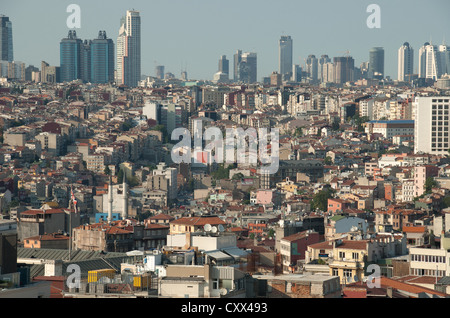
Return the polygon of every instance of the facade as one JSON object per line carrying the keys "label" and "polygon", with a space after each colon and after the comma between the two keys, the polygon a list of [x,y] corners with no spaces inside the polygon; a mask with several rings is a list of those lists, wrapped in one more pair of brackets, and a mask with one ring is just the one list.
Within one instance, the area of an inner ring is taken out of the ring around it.
{"label": "facade", "polygon": [[126,16],[121,19],[121,24],[117,41],[117,72],[116,85],[125,85],[131,87],[137,87],[141,74],[141,25],[140,16],[138,11],[127,11]]}
{"label": "facade", "polygon": [[289,273],[294,271],[297,266],[297,262],[301,260],[305,260],[305,254],[308,245],[318,243],[319,241],[319,233],[309,230],[301,232],[282,238],[280,241],[280,251],[283,270],[284,273]]}
{"label": "facade", "polygon": [[412,47],[410,46],[408,42],[406,42],[399,48],[398,53],[398,80],[401,81],[406,81],[410,78],[407,77],[410,76],[414,73],[414,51]]}
{"label": "facade", "polygon": [[281,36],[280,40],[279,41],[279,73],[283,77],[287,76],[288,77],[292,76],[293,54],[293,44],[291,36]]}
{"label": "facade", "polygon": [[372,134],[381,134],[384,138],[388,139],[392,139],[396,135],[414,135],[415,120],[375,120],[366,123],[366,132]]}
{"label": "facade", "polygon": [[12,23],[7,16],[0,15],[0,61],[6,61],[10,62],[14,61],[13,48]]}
{"label": "facade", "polygon": [[450,96],[437,96],[435,97],[417,97],[415,100],[415,119],[414,142],[414,152],[419,153],[420,152],[430,154],[448,154],[448,150],[450,147],[449,136],[450,120],[449,122],[450,102]]}

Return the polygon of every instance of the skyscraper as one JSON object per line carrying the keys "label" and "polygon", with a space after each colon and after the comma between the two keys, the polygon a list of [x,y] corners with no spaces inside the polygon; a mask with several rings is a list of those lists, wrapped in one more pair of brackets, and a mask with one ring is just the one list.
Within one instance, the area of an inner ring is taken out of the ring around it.
{"label": "skyscraper", "polygon": [[226,55],[222,55],[219,60],[218,69],[218,71],[226,74],[229,75],[229,61],[226,57]]}
{"label": "skyscraper", "polygon": [[283,79],[288,78],[292,75],[293,55],[293,42],[291,37],[289,36],[281,36],[280,40],[279,41],[279,72],[281,75]]}
{"label": "skyscraper", "polygon": [[438,47],[427,42],[419,49],[419,78],[426,78],[436,80],[441,77],[441,71],[439,54]]}
{"label": "skyscraper", "polygon": [[382,79],[384,76],[384,49],[381,47],[375,47],[369,50],[369,69],[368,76],[369,78],[378,79]]}
{"label": "skyscraper", "polygon": [[334,74],[333,78],[335,83],[339,84],[343,84],[350,81],[353,81],[354,71],[354,60],[353,58],[349,56],[344,56],[346,57],[334,57],[333,62],[334,60]]}
{"label": "skyscraper", "polygon": [[438,49],[439,53],[439,59],[441,75],[448,74],[450,74],[450,47],[443,43],[444,44],[440,45]]}
{"label": "skyscraper", "polygon": [[12,24],[8,17],[0,14],[0,60],[11,62],[14,60],[13,53],[13,43],[12,28]]}
{"label": "skyscraper", "polygon": [[315,55],[309,55],[307,59],[306,60],[306,71],[309,75],[310,79],[313,83],[317,82],[318,78],[318,60]]}
{"label": "skyscraper", "polygon": [[114,81],[114,44],[111,38],[107,38],[106,31],[99,31],[98,37],[90,42],[90,81],[93,83],[110,83]]}
{"label": "skyscraper", "polygon": [[112,40],[107,38],[105,31],[100,31],[97,39],[83,41],[76,36],[76,31],[70,30],[67,38],[62,39],[60,43],[60,80],[64,82],[76,80],[82,80],[83,82],[102,83],[106,83],[113,82],[114,78],[114,44]]}
{"label": "skyscraper", "polygon": [[241,61],[242,57],[242,51],[238,49],[234,55],[234,67],[233,80],[235,81],[239,81],[239,65]]}
{"label": "skyscraper", "polygon": [[141,74],[141,25],[140,16],[138,11],[127,11],[126,16],[121,19],[121,24],[117,41],[117,76],[116,81],[118,85],[123,84],[130,87],[137,87]]}
{"label": "skyscraper", "polygon": [[408,42],[406,42],[399,48],[398,53],[398,80],[400,81],[404,81],[406,80],[404,79],[413,74],[414,58],[414,51],[412,47],[410,46]]}
{"label": "skyscraper", "polygon": [[235,81],[240,81],[246,83],[253,83],[257,82],[257,54],[252,52],[247,52],[243,53],[239,49],[234,56],[235,68],[234,73],[235,71]]}
{"label": "skyscraper", "polygon": [[81,77],[81,48],[83,43],[81,39],[77,38],[76,31],[74,30],[69,30],[67,38],[62,39],[60,43],[60,78],[62,82],[68,82],[82,78]]}
{"label": "skyscraper", "polygon": [[93,41],[88,40],[84,40],[81,45],[80,50],[80,76],[79,78],[84,82],[90,82],[91,80],[91,42]]}
{"label": "skyscraper", "polygon": [[328,74],[325,74],[324,71],[324,65],[328,63],[331,63],[331,59],[327,56],[329,55],[322,55],[318,61],[318,79],[322,82],[324,82],[324,79],[328,77]]}

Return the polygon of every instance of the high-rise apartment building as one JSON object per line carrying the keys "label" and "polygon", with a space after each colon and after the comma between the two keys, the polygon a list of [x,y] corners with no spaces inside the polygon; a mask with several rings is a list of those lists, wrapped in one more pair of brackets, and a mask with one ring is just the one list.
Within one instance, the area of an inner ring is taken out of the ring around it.
{"label": "high-rise apartment building", "polygon": [[412,75],[414,71],[413,69],[414,65],[414,51],[412,47],[410,46],[408,42],[406,42],[399,48],[398,53],[398,80],[401,81],[409,80],[408,77]]}
{"label": "high-rise apartment building", "polygon": [[14,60],[13,51],[13,43],[12,28],[12,24],[8,17],[0,14],[0,60],[5,61],[11,62]]}
{"label": "high-rise apartment building", "polygon": [[289,78],[292,76],[293,54],[293,42],[291,36],[281,36],[280,40],[279,41],[279,75],[280,73],[283,78]]}
{"label": "high-rise apartment building", "polygon": [[140,16],[138,11],[127,11],[126,16],[121,19],[121,24],[117,41],[117,76],[116,81],[118,85],[122,84],[131,87],[137,87],[141,74],[141,25]]}
{"label": "high-rise apartment building", "polygon": [[414,149],[415,153],[421,152],[425,153],[438,155],[447,154],[450,147],[449,136],[450,122],[449,118],[450,106],[450,96],[434,96],[430,97],[416,97],[413,106],[415,110],[415,121],[414,144]]}
{"label": "high-rise apartment building", "polygon": [[381,47],[375,47],[369,50],[369,65],[368,76],[369,78],[378,79],[382,79],[384,76],[384,49]]}

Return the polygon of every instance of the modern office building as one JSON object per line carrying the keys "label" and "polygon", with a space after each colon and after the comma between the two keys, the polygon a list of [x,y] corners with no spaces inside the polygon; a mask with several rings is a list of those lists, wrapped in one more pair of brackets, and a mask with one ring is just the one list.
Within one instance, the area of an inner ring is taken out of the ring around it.
{"label": "modern office building", "polygon": [[291,81],[298,83],[300,83],[302,79],[302,69],[299,64],[294,64],[292,67],[292,76]]}
{"label": "modern office building", "polygon": [[226,57],[226,55],[222,55],[219,60],[218,67],[218,71],[229,75],[229,61]]}
{"label": "modern office building", "polygon": [[317,82],[318,78],[318,59],[314,56],[316,55],[309,55],[307,59],[306,60],[306,71],[309,75],[310,81],[314,82],[313,83]]}
{"label": "modern office building", "polygon": [[327,56],[329,55],[323,55],[319,58],[318,63],[318,80],[319,78],[320,82],[324,82],[324,78],[328,76],[327,75],[326,72],[324,75],[324,65],[328,63],[331,63],[331,59]]}
{"label": "modern office building", "polygon": [[448,154],[448,150],[450,149],[449,134],[450,123],[449,119],[450,105],[450,96],[434,96],[430,97],[416,97],[414,102],[415,114],[414,147],[415,154],[419,152],[438,155],[443,155]]}
{"label": "modern office building", "polygon": [[13,51],[13,43],[12,28],[12,24],[8,17],[0,14],[0,60],[5,61],[11,62],[14,60]]}
{"label": "modern office building", "polygon": [[293,42],[291,36],[281,36],[280,40],[279,41],[279,74],[281,74],[282,78],[288,78],[292,76],[293,54]]}
{"label": "modern office building", "polygon": [[440,63],[438,47],[427,42],[419,49],[419,78],[423,78],[437,80],[441,75]]}
{"label": "modern office building", "polygon": [[354,60],[353,58],[349,56],[344,56],[346,57],[334,57],[333,62],[334,60],[334,73],[333,71],[334,77],[334,82],[338,84],[343,84],[350,81],[353,81],[354,75]]}
{"label": "modern office building", "polygon": [[98,37],[90,42],[90,81],[93,83],[110,83],[114,81],[114,44],[112,39],[107,38],[106,31],[99,31]]}
{"label": "modern office building", "polygon": [[106,83],[113,82],[114,78],[114,44],[112,40],[107,38],[105,31],[99,31],[99,35],[96,39],[83,41],[76,36],[76,31],[70,30],[67,38],[62,39],[60,43],[60,78],[61,82],[67,82],[75,80],[82,80],[83,82],[100,83]]}
{"label": "modern office building", "polygon": [[384,76],[384,49],[381,47],[375,47],[370,49],[369,54],[369,66],[368,77],[374,79],[382,79]]}
{"label": "modern office building", "polygon": [[439,54],[439,60],[441,72],[441,75],[448,74],[450,74],[450,47],[444,43],[438,47]]}
{"label": "modern office building", "polygon": [[80,79],[84,82],[90,82],[91,80],[91,42],[93,41],[88,40],[84,40],[81,45],[80,48],[80,75],[79,79]]}
{"label": "modern office building", "polygon": [[117,41],[117,73],[116,83],[119,85],[125,85],[131,87],[137,87],[141,74],[141,23],[140,16],[138,11],[127,11],[126,16],[121,19],[121,24]]}
{"label": "modern office building", "polygon": [[245,83],[256,83],[257,81],[257,54],[252,52],[246,52],[241,54],[241,60],[238,64],[238,77],[239,75],[238,81],[241,81]]}
{"label": "modern office building", "polygon": [[60,43],[60,78],[62,82],[69,82],[74,80],[81,79],[81,65],[82,61],[81,56],[81,50],[83,43],[81,39],[77,38],[76,31],[74,30],[69,30],[67,38],[62,39]]}
{"label": "modern office building", "polygon": [[235,54],[234,55],[234,67],[233,80],[235,81],[239,81],[239,65],[242,59],[242,50],[237,50]]}
{"label": "modern office building", "polygon": [[408,76],[412,75],[414,71],[413,66],[414,68],[414,51],[412,47],[410,46],[408,42],[406,42],[399,48],[398,53],[398,79],[399,81],[403,81],[408,80]]}

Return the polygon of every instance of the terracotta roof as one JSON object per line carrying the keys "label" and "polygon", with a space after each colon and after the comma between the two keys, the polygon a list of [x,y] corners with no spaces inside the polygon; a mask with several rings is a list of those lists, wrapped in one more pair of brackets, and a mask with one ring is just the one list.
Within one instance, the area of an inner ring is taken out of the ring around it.
{"label": "terracotta roof", "polygon": [[423,293],[433,294],[439,296],[444,297],[449,296],[448,294],[436,291],[436,290],[431,289],[410,284],[399,281],[381,276],[380,278],[380,282],[381,286],[390,287],[394,288],[401,291],[404,291],[416,294]]}
{"label": "terracotta roof", "polygon": [[219,217],[183,217],[178,219],[177,219],[170,222],[172,224],[195,225],[193,226],[203,226],[207,224],[214,225],[220,225],[218,224],[226,225],[226,222],[222,221]]}
{"label": "terracotta roof", "polygon": [[408,233],[424,233],[426,231],[426,227],[424,226],[403,226],[402,231]]}

